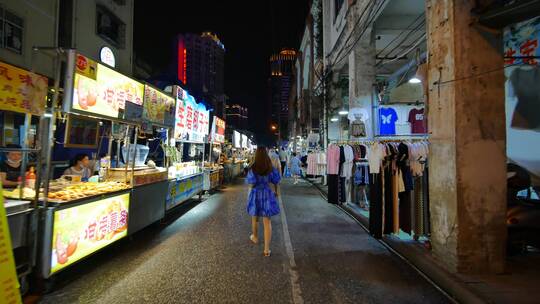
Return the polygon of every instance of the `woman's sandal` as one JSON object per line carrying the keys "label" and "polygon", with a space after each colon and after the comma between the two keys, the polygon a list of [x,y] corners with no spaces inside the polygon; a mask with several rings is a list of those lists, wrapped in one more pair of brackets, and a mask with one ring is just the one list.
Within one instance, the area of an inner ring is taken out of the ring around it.
{"label": "woman's sandal", "polygon": [[267,252],[263,251],[263,256],[266,257],[270,257],[271,255],[271,250],[270,250]]}
{"label": "woman's sandal", "polygon": [[257,244],[258,243],[258,239],[256,238],[255,237],[252,233],[249,238],[250,238],[250,239],[253,244]]}

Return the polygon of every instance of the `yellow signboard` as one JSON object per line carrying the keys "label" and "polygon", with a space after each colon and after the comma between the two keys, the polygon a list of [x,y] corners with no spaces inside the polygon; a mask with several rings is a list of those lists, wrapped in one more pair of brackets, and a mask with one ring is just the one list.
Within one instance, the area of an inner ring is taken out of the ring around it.
{"label": "yellow signboard", "polygon": [[[4,206],[4,198],[0,194],[0,303],[16,304],[21,303],[21,299],[19,291],[19,285],[17,277],[11,242],[11,237],[7,220],[6,212]],[[0,193],[3,191],[0,183]]]}
{"label": "yellow signboard", "polygon": [[74,91],[72,105],[73,109],[79,110],[114,118],[119,118],[119,112],[124,110],[126,101],[134,103],[142,106],[144,94],[144,85],[116,71],[101,64],[96,63],[81,55],[78,55],[76,71],[74,79]]}
{"label": "yellow signboard", "polygon": [[56,272],[100,249],[122,238],[127,235],[128,217],[130,194],[127,193],[90,203],[55,211],[54,216],[51,264],[51,274]]}
{"label": "yellow signboard", "polygon": [[0,62],[0,110],[4,110],[37,115],[43,115],[45,108],[48,86],[48,79],[43,76],[24,70],[2,62]]}
{"label": "yellow signboard", "polygon": [[144,100],[143,109],[143,117],[147,120],[151,122],[164,124],[165,122],[166,113],[168,113],[170,117],[174,118],[175,104],[175,100],[171,97],[145,84]]}

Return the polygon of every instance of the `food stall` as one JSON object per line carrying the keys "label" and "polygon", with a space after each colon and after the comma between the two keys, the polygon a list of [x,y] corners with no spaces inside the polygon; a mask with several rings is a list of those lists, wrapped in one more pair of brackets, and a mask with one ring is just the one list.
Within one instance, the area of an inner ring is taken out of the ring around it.
{"label": "food stall", "polygon": [[176,101],[176,113],[174,131],[174,138],[171,138],[167,147],[167,156],[170,162],[169,171],[169,182],[165,207],[167,212],[194,196],[201,193],[203,189],[203,179],[204,175],[202,167],[204,159],[204,143],[208,136],[209,122],[209,112],[203,104],[197,104],[193,96],[189,95],[187,91],[178,86],[174,86],[173,91]]}
{"label": "food stall", "polygon": [[232,145],[227,147],[227,159],[224,163],[225,175],[225,181],[230,182],[240,175],[247,164],[245,163],[247,162],[244,153],[243,144],[242,140],[244,135],[237,131],[233,129],[232,136]]}
{"label": "food stall", "polygon": [[[5,63],[0,62],[1,75],[0,80],[0,123],[0,153],[0,163],[8,165],[8,153],[13,152],[20,156],[19,167],[19,173],[11,172],[19,177],[20,186],[16,187],[3,184],[3,202],[6,213],[17,274],[21,285],[20,292],[25,293],[27,289],[27,277],[35,266],[37,221],[37,202],[38,198],[34,190],[36,175],[42,173],[34,170],[39,163],[38,127],[45,112],[48,89],[48,78],[16,67]],[[0,241],[0,249],[6,247],[3,237]],[[19,145],[18,147],[6,148],[9,144]],[[5,171],[6,179],[14,181]],[[6,260],[5,253],[0,255],[0,259]],[[0,222],[5,220],[0,218]]]}
{"label": "food stall", "polygon": [[[57,130],[55,135],[50,131],[48,144],[52,146],[52,152],[44,157],[50,168],[71,153],[91,152],[93,165],[91,172],[99,171],[99,175],[92,175],[85,183],[76,175],[60,174],[53,169],[44,180],[40,201],[41,211],[41,242],[39,275],[43,278],[48,278],[95,252],[163,217],[163,201],[157,203],[149,199],[149,191],[156,195],[162,194],[157,185],[167,179],[167,169],[145,165],[149,147],[138,145],[143,119],[154,109],[144,109],[143,105],[145,90],[145,85],[72,50],[65,53],[67,61],[64,78],[62,110],[55,113],[49,130]],[[62,126],[66,127],[63,140],[57,141],[61,136]]]}
{"label": "food stall", "polygon": [[[143,138],[138,138],[138,147],[142,143],[147,145],[142,145],[143,148],[150,146],[153,152],[149,154],[152,166],[145,165],[143,159],[140,164],[136,164],[133,179],[133,190],[131,195],[129,225],[128,226],[128,236],[151,224],[163,218],[165,214],[165,202],[169,185],[167,169],[168,165],[164,153],[154,153],[158,150],[162,151],[163,143],[167,143],[169,134],[172,134],[174,126],[175,110],[175,99],[163,92],[147,84],[145,84],[141,134],[144,134]],[[117,168],[115,172],[117,177],[122,177],[123,173],[123,168]],[[162,168],[155,164],[161,162]]]}
{"label": "food stall", "polygon": [[222,153],[221,146],[225,141],[225,121],[217,116],[214,116],[212,126],[210,133],[210,149],[208,157],[208,162],[205,162],[204,171],[204,175],[203,190],[210,191],[217,188],[222,184],[224,173],[224,169],[219,161],[221,153]]}

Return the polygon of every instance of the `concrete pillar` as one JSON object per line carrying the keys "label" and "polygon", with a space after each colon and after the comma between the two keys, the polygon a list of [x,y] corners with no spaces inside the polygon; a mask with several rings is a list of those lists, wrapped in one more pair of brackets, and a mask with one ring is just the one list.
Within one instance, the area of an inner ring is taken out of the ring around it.
{"label": "concrete pillar", "polygon": [[366,129],[367,137],[373,137],[372,121],[376,121],[373,116],[372,105],[373,84],[375,83],[375,76],[376,72],[375,65],[375,59],[376,55],[374,31],[371,27],[365,31],[363,35],[349,55],[349,109],[357,107],[366,109],[370,116],[368,121],[366,121]]}
{"label": "concrete pillar", "polygon": [[465,273],[498,273],[504,271],[506,235],[506,175],[504,83],[502,50],[493,47],[472,24],[471,11],[474,1],[458,0],[426,0],[428,28],[428,81],[429,89],[428,118],[430,135],[429,175],[432,245],[435,256],[450,270]]}

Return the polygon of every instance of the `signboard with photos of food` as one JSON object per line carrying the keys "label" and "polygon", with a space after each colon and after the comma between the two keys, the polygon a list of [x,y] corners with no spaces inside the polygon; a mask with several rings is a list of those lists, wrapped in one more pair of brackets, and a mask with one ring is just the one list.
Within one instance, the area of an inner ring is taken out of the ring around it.
{"label": "signboard with photos of food", "polygon": [[198,142],[203,142],[206,135],[208,135],[209,127],[209,112],[203,104],[197,104],[193,96],[189,95],[186,91],[179,87],[176,87],[176,110],[175,133],[175,138],[179,140]]}
{"label": "signboard with photos of food", "polygon": [[224,143],[225,141],[225,121],[222,119],[216,116],[214,116],[212,127],[211,135],[212,137],[212,141],[218,143]]}
{"label": "signboard with photos of food", "polygon": [[166,116],[174,116],[175,106],[175,100],[170,96],[148,85],[145,85],[144,95],[143,112],[143,117],[144,119],[153,123],[164,124],[166,123]]}
{"label": "signboard with photos of food", "polygon": [[42,115],[45,110],[46,101],[48,86],[48,78],[13,66],[0,61],[0,110],[12,111],[14,112],[27,113],[35,115]]}
{"label": "signboard with photos of food", "polygon": [[143,105],[144,91],[144,85],[102,64],[100,64],[78,53],[77,57],[74,80],[74,91],[72,105],[73,109],[87,112],[113,118],[122,118],[125,108],[126,101],[139,105]]}
{"label": "signboard with photos of food", "polygon": [[130,193],[124,193],[116,196],[69,208],[57,210],[54,214],[54,219],[52,243],[51,270],[51,274],[56,272],[95,252],[104,247],[126,236],[128,223],[128,214],[130,197]]}

